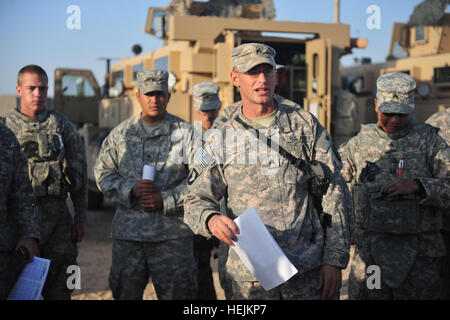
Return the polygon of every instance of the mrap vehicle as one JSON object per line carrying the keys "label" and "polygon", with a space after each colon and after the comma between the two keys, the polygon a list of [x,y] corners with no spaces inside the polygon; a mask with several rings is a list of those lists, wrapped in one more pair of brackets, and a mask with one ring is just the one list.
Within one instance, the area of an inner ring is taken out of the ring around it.
{"label": "mrap vehicle", "polygon": [[407,23],[394,23],[391,39],[389,54],[385,62],[371,64],[369,59],[362,59],[362,64],[343,68],[340,71],[343,90],[348,90],[353,94],[357,104],[358,124],[373,123],[377,121],[374,109],[374,98],[376,94],[376,81],[378,76],[390,72],[403,72],[408,74],[416,80],[415,109],[413,113],[418,121],[422,122],[429,118],[432,114],[450,107],[450,14],[444,12],[448,5],[448,1],[442,1],[442,8],[436,7],[436,2],[426,0],[416,6]]}
{"label": "mrap vehicle", "polygon": [[344,121],[352,123],[355,119],[349,119],[346,112],[336,112],[335,101],[340,88],[339,59],[356,47],[366,47],[366,39],[350,39],[350,25],[339,23],[339,0],[335,8],[335,23],[309,23],[274,20],[272,1],[242,1],[230,9],[228,1],[173,1],[165,8],[149,8],[144,31],[165,41],[161,48],[129,58],[123,59],[112,65],[106,76],[107,84],[103,94],[92,72],[88,70],[56,69],[54,73],[55,81],[53,103],[55,109],[63,113],[79,128],[85,144],[88,166],[89,190],[89,208],[101,206],[103,196],[96,187],[93,169],[102,142],[111,129],[129,117],[139,114],[141,109],[135,96],[137,71],[163,69],[170,73],[169,84],[171,92],[171,98],[167,111],[192,123],[197,120],[190,95],[191,87],[202,81],[213,81],[221,87],[220,96],[223,108],[239,100],[239,94],[232,84],[230,78],[232,48],[244,43],[257,42],[268,44],[277,51],[276,62],[285,66],[285,71],[279,75],[278,94],[294,101],[315,115],[333,137],[348,138],[355,132],[341,132],[336,124]]}

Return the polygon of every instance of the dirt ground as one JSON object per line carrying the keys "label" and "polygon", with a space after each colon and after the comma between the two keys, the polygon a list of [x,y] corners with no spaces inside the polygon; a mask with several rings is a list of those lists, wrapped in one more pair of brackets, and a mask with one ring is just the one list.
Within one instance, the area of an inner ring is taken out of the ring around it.
{"label": "dirt ground", "polygon": [[[77,260],[81,270],[81,289],[74,290],[72,297],[73,300],[112,300],[113,298],[108,285],[108,277],[111,264],[112,242],[110,235],[111,223],[114,212],[113,206],[107,206],[102,210],[92,211],[88,211],[88,221],[85,239],[79,245],[79,255]],[[224,300],[225,296],[223,290],[221,289],[217,271],[217,259],[211,259],[213,273],[213,277],[217,296],[219,300]],[[152,283],[150,281],[145,290],[144,295],[144,300],[157,300]],[[341,299],[347,300],[347,287],[348,269],[343,272],[343,287],[341,291]]]}

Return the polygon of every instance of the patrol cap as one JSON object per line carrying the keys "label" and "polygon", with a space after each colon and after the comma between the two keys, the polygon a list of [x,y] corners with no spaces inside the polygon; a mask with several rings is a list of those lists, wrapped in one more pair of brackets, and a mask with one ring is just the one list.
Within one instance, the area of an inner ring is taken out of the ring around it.
{"label": "patrol cap", "polygon": [[383,113],[397,113],[408,114],[413,112],[415,106],[414,97],[414,93],[416,85],[415,80],[410,76],[405,73],[399,72],[393,72],[391,73],[387,73],[381,76],[377,80],[377,93],[376,95],[379,111]]}
{"label": "patrol cap", "polygon": [[197,84],[192,88],[191,93],[193,97],[193,102],[194,108],[200,111],[216,110],[220,108],[221,104],[218,94],[220,90],[219,86],[213,82],[205,81],[206,82],[201,82]]}
{"label": "patrol cap", "polygon": [[275,70],[276,67],[276,63],[274,58],[277,52],[271,47],[267,45],[259,43],[246,43],[232,49],[232,66],[242,72],[246,72],[258,65],[263,64],[267,64],[272,65]]}
{"label": "patrol cap", "polygon": [[168,93],[168,79],[169,75],[167,71],[161,70],[148,70],[150,71],[137,72],[137,78],[136,83],[140,93],[143,94],[147,94],[148,92],[159,91]]}

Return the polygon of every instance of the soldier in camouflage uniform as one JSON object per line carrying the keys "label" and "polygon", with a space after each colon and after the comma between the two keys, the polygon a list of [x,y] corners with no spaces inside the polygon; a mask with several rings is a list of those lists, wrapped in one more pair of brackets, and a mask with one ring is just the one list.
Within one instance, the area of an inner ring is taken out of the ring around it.
{"label": "soldier in camouflage uniform", "polygon": [[[338,297],[341,284],[341,270],[348,264],[350,244],[350,216],[353,210],[349,191],[340,173],[342,165],[327,132],[313,116],[292,102],[284,103],[273,99],[276,82],[275,50],[267,45],[256,43],[250,43],[234,48],[232,52],[233,69],[231,79],[234,85],[239,88],[242,99],[237,116],[223,123],[214,135],[206,141],[204,149],[195,155],[195,161],[188,180],[189,193],[185,201],[185,220],[195,233],[208,237],[213,235],[232,247],[239,231],[233,220],[250,207],[254,207],[272,235],[299,272],[293,277],[278,287],[266,292],[246,268],[234,250],[230,246],[226,268],[232,279],[233,299],[329,299]],[[258,148],[254,148],[251,132],[244,129],[248,124],[273,138],[278,135],[280,145],[295,158],[307,158],[322,166],[329,184],[321,203],[323,210],[332,220],[325,232],[321,225],[320,218],[313,202],[308,174],[294,166],[285,156],[281,156],[277,151],[270,152],[261,143]],[[226,215],[220,215],[220,198],[225,198],[227,210]],[[237,142],[229,139],[231,133],[238,136]]]}
{"label": "soldier in camouflage uniform", "polygon": [[[198,83],[192,88],[191,93],[193,100],[193,105],[196,110],[197,117],[200,121],[196,122],[194,128],[194,141],[199,141],[203,142],[205,138],[205,132],[210,129],[215,119],[217,118],[221,103],[219,96],[220,87],[216,83],[206,81]],[[211,250],[219,245],[217,238],[208,239],[200,235],[194,235],[194,255],[197,263],[198,299],[203,300],[216,300],[217,298],[214,286],[211,265],[210,266]],[[223,275],[219,266],[219,275],[222,284]],[[202,145],[197,146],[201,147]]]}
{"label": "soldier in camouflage uniform", "polygon": [[414,97],[415,81],[407,74],[396,72],[380,76],[377,81],[377,93],[375,101],[375,109],[379,123],[363,125],[359,134],[351,139],[339,149],[344,166],[342,172],[353,193],[355,212],[355,238],[356,246],[349,279],[349,299],[439,299],[441,280],[439,273],[439,258],[445,254],[444,242],[440,233],[442,226],[441,208],[448,204],[450,192],[449,178],[450,150],[445,142],[431,125],[415,122],[411,115],[414,108]]}
{"label": "soldier in camouflage uniform", "polygon": [[11,130],[0,123],[0,232],[0,300],[6,299],[13,284],[11,272],[17,266],[10,266],[14,262],[11,256],[11,252],[17,248],[24,247],[28,250],[29,261],[38,254],[38,244],[40,236],[39,227],[39,217],[35,205],[35,201],[30,181],[28,175],[28,169],[26,156],[21,150],[16,138]]}
{"label": "soldier in camouflage uniform", "polygon": [[[28,157],[29,173],[41,221],[41,240],[39,244],[40,256],[51,260],[49,272],[42,294],[45,299],[69,299],[73,290],[67,287],[67,278],[71,275],[66,272],[68,266],[77,264],[76,259],[78,252],[76,243],[83,239],[85,232],[87,197],[87,185],[86,164],[84,148],[81,138],[75,126],[63,115],[55,111],[46,109],[47,90],[48,78],[44,70],[37,65],[30,65],[22,68],[18,74],[18,83],[16,90],[21,99],[21,111],[13,110],[5,117],[5,123],[15,134],[24,152]],[[66,203],[69,194],[73,204],[75,215],[73,219]]]}
{"label": "soldier in camouflage uniform", "polygon": [[[192,147],[193,131],[191,125],[166,111],[170,96],[168,92],[168,72],[160,70],[138,72],[136,97],[140,104],[142,111],[139,115],[126,120],[113,129],[103,143],[94,171],[98,186],[102,192],[111,197],[118,203],[112,224],[113,251],[109,283],[115,299],[141,299],[150,276],[158,299],[194,299],[197,295],[197,284],[195,262],[193,254],[193,233],[183,222],[183,200],[187,191],[186,181],[189,171],[188,165],[192,156]],[[143,165],[151,165],[155,167],[154,181],[142,179]]]}
{"label": "soldier in camouflage uniform", "polygon": [[[442,271],[444,282],[444,288],[443,297],[446,299],[450,299],[450,209],[447,205],[447,207],[443,209],[443,228],[441,232],[445,243],[446,253],[445,257],[442,260]],[[444,111],[438,112],[434,114],[429,118],[425,122],[439,129],[438,134],[446,141],[447,145],[450,145],[450,108],[448,108]]]}

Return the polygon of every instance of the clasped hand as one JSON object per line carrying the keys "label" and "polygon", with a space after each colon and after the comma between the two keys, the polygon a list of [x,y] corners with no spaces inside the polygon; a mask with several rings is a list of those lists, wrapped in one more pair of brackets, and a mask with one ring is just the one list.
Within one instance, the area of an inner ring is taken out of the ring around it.
{"label": "clasped hand", "polygon": [[150,211],[148,212],[160,210],[163,208],[163,201],[162,196],[156,185],[153,181],[149,180],[139,180],[134,186],[132,190],[133,197],[140,199],[141,208],[145,211]]}

